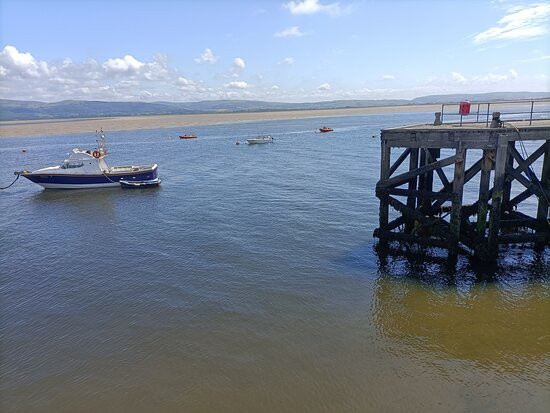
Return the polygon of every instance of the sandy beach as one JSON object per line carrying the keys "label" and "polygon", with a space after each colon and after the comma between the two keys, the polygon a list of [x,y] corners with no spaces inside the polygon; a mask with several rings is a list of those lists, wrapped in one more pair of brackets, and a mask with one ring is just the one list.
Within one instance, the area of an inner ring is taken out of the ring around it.
{"label": "sandy beach", "polygon": [[6,121],[0,122],[0,137],[24,137],[82,133],[91,132],[101,128],[106,131],[166,128],[182,127],[182,134],[184,128],[192,126],[246,122],[322,117],[353,116],[380,113],[429,112],[435,112],[441,110],[441,105],[408,105],[406,106],[397,106],[311,110],[264,112],[199,114],[176,115],[162,115],[142,116],[65,119],[32,120],[24,121]]}

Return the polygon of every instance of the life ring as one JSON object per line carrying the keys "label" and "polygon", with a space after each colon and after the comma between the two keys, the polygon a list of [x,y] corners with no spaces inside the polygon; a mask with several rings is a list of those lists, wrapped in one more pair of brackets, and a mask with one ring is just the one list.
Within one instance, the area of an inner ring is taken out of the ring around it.
{"label": "life ring", "polygon": [[94,150],[92,154],[94,158],[99,158],[101,156],[100,152],[96,150],[95,152]]}

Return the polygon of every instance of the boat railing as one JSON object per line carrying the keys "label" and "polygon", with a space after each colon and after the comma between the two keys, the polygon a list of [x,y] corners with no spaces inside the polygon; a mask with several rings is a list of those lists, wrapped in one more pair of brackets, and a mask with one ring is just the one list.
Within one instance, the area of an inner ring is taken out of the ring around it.
{"label": "boat railing", "polygon": [[470,104],[470,110],[469,114],[461,114],[460,107],[461,103],[445,103],[441,104],[441,112],[440,119],[442,123],[475,123],[485,123],[487,128],[491,120],[492,112],[498,111],[501,115],[501,119],[508,121],[529,121],[529,125],[538,120],[545,120],[549,119],[550,113],[550,98],[543,98],[541,99],[500,101],[484,102],[466,102]]}
{"label": "boat railing", "polygon": [[155,167],[155,165],[137,165],[139,166],[133,165],[125,165],[119,166],[121,165],[117,166],[114,166],[109,169],[112,171],[132,171],[134,172],[143,170],[147,170]]}

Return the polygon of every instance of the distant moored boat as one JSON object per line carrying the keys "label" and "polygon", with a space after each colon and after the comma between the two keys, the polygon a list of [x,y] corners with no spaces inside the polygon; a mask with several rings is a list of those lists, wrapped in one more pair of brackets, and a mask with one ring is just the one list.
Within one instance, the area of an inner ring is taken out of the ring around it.
{"label": "distant moored boat", "polygon": [[263,135],[265,136],[258,136],[254,138],[245,139],[248,144],[260,144],[271,143],[273,142],[273,138],[272,137],[268,135]]}
{"label": "distant moored boat", "polygon": [[198,137],[194,134],[186,134],[184,135],[180,135],[179,138],[182,139],[194,139]]}

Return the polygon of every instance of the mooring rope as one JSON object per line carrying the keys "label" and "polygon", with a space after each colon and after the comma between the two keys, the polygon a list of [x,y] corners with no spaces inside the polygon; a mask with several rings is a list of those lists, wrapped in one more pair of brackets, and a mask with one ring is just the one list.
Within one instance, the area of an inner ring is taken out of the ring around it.
{"label": "mooring rope", "polygon": [[16,177],[14,181],[9,185],[5,187],[0,187],[0,190],[4,190],[9,188],[13,185],[14,185],[17,180],[19,179],[20,175],[19,173],[15,173]]}

